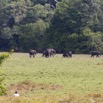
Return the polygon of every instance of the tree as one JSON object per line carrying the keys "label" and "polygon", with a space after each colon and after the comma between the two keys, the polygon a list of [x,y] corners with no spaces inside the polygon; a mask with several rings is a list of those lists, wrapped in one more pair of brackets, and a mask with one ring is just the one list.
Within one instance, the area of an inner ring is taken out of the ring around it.
{"label": "tree", "polygon": [[8,50],[9,49],[9,45],[10,41],[12,38],[11,29],[7,27],[5,29],[4,27],[1,31],[0,38],[0,48],[3,50]]}
{"label": "tree", "polygon": [[31,49],[36,49],[40,47],[41,47],[42,41],[45,33],[46,27],[45,21],[44,23],[42,20],[39,20],[35,23],[30,23],[22,26],[21,29],[22,35],[21,33],[20,40],[20,44],[25,52],[27,49],[27,51]]}
{"label": "tree", "polygon": [[7,22],[7,26],[11,28],[12,29],[15,22],[15,21],[14,17],[10,17],[8,21]]}
{"label": "tree", "polygon": [[[102,33],[102,25],[100,29],[100,27],[101,23],[100,17],[101,19],[102,17],[103,16],[99,15],[103,13],[100,9],[102,3],[100,0],[99,2],[95,0],[73,0],[75,1],[67,0],[63,0],[62,2],[58,3],[57,8],[55,12],[55,14],[52,20],[51,19],[51,24],[48,30],[47,29],[47,34],[46,39],[48,46],[56,47],[57,51],[59,49],[60,52],[70,50],[72,50],[77,53],[88,53],[90,49],[91,50],[93,49],[93,45],[91,44],[95,44],[94,49],[99,50],[103,48],[102,45],[102,38],[101,40],[103,34],[98,32],[100,30],[101,30]],[[90,30],[89,34],[82,33],[87,29],[84,28],[89,28]],[[97,26],[99,28],[96,28],[96,24]],[[71,37],[72,41],[70,39]],[[91,37],[91,41],[90,39]],[[100,45],[102,46],[99,46]]]}

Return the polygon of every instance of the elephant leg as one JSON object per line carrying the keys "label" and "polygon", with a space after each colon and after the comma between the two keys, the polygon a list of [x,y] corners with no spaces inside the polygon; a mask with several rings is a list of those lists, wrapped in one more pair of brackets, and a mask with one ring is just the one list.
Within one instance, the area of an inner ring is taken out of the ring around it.
{"label": "elephant leg", "polygon": [[54,53],[52,53],[53,58],[54,57]]}
{"label": "elephant leg", "polygon": [[97,57],[99,57],[98,53],[96,56]]}
{"label": "elephant leg", "polygon": [[50,56],[47,54],[44,56],[47,58]]}
{"label": "elephant leg", "polygon": [[33,59],[35,56],[35,54],[33,54]]}
{"label": "elephant leg", "polygon": [[94,55],[91,55],[91,57],[94,57]]}
{"label": "elephant leg", "polygon": [[52,54],[48,53],[48,57],[51,57],[51,55]]}

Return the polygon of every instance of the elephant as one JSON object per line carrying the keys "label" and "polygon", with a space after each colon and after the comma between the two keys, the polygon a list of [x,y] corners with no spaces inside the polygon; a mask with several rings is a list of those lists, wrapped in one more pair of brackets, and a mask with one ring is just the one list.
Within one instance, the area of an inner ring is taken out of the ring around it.
{"label": "elephant", "polygon": [[68,53],[70,58],[71,56],[72,58],[72,51],[69,51]]}
{"label": "elephant", "polygon": [[97,56],[96,57],[102,56],[100,55],[102,54],[98,51],[92,51],[91,53],[91,57]]}
{"label": "elephant", "polygon": [[56,50],[54,49],[47,49],[47,50],[49,57],[53,56],[53,58],[56,53]]}
{"label": "elephant", "polygon": [[63,53],[63,57],[69,57],[68,53]]}
{"label": "elephant", "polygon": [[50,49],[45,49],[47,50],[43,51],[43,55],[41,56],[49,57],[53,56],[53,58],[56,53],[56,50],[51,48],[48,48]]}
{"label": "elephant", "polygon": [[44,51],[43,52],[42,58],[43,57],[46,56],[44,57],[49,57],[49,55],[47,51],[46,50]]}
{"label": "elephant", "polygon": [[72,52],[70,50],[68,53],[64,53],[63,56],[64,57],[72,57]]}
{"label": "elephant", "polygon": [[29,52],[29,55],[30,59],[33,55],[34,58],[36,54],[36,50],[31,49]]}

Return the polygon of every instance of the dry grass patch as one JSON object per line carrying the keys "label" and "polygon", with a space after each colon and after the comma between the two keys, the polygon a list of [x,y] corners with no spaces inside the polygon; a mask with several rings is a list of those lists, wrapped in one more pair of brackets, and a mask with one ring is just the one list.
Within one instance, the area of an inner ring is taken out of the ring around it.
{"label": "dry grass patch", "polygon": [[26,97],[22,96],[18,97],[8,96],[0,97],[0,103],[103,103],[103,96],[100,94],[94,94],[80,95],[69,94],[65,95],[56,95],[58,96],[50,95],[40,96]]}
{"label": "dry grass patch", "polygon": [[88,94],[89,97],[98,98],[103,96],[100,94]]}
{"label": "dry grass patch", "polygon": [[16,92],[14,91],[18,91],[22,93],[23,92],[35,91],[40,90],[55,90],[53,91],[58,90],[64,88],[60,85],[58,85],[54,84],[56,85],[52,84],[48,84],[38,83],[34,83],[29,81],[25,81],[20,83],[14,84],[10,84],[10,85],[7,90],[7,94],[10,95],[10,94]]}
{"label": "dry grass patch", "polygon": [[103,63],[99,63],[96,65],[103,65]]}

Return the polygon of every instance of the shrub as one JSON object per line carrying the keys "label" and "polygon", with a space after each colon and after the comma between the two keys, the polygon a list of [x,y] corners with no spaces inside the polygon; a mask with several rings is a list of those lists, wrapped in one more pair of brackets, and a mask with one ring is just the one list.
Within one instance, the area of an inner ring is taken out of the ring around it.
{"label": "shrub", "polygon": [[[4,79],[3,77],[0,77],[0,95],[6,94],[5,93],[6,89],[5,88],[2,84],[2,83]],[[0,55],[0,67],[1,65],[5,59],[9,57],[9,54],[8,53],[4,53]],[[1,71],[0,73],[1,75]]]}

